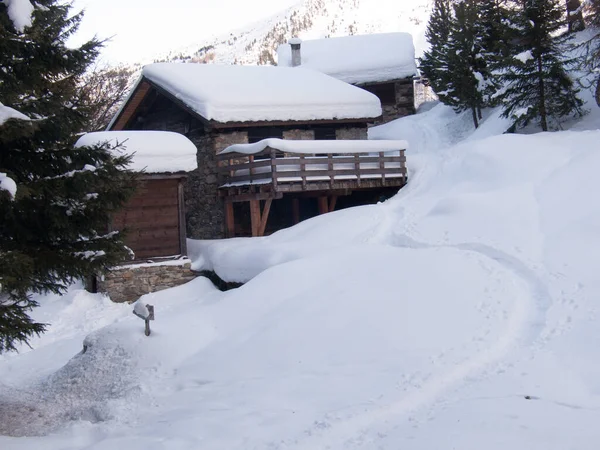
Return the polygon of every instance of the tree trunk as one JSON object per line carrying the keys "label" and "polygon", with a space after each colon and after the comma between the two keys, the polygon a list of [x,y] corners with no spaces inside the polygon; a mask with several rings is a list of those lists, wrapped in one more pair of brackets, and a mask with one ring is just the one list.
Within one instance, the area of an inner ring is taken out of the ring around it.
{"label": "tree trunk", "polygon": [[543,69],[542,58],[540,54],[537,59],[538,79],[539,109],[541,125],[543,131],[548,131],[546,106],[545,99],[545,85],[543,75]]}
{"label": "tree trunk", "polygon": [[579,0],[566,0],[567,19],[568,27],[568,32],[574,32],[581,31],[585,29],[585,21],[584,23],[581,1]]}
{"label": "tree trunk", "polygon": [[477,112],[476,108],[474,107],[471,108],[472,112],[472,116],[475,128],[477,129],[479,125],[478,121]]}
{"label": "tree trunk", "polygon": [[597,104],[600,108],[600,77],[599,75],[596,87],[595,98]]}

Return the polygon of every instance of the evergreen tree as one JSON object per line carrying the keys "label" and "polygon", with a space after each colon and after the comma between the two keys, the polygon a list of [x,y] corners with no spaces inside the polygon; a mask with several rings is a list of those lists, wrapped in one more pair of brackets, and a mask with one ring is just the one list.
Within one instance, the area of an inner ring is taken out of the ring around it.
{"label": "evergreen tree", "polygon": [[479,18],[479,7],[481,3],[477,0],[462,0],[453,5],[454,14],[450,29],[450,34],[448,42],[450,72],[452,76],[447,85],[446,91],[439,96],[444,103],[453,107],[456,112],[471,110],[474,124],[477,129],[481,115],[481,110],[484,105],[484,94],[488,87],[488,72],[486,64],[486,52],[483,45],[482,27]]}
{"label": "evergreen tree", "polygon": [[589,27],[593,29],[591,36],[582,46],[584,50],[582,69],[586,72],[588,76],[594,76],[595,92],[595,99],[598,106],[600,106],[600,75],[596,75],[600,70],[600,0],[588,0],[587,5],[588,13],[586,17]]}
{"label": "evergreen tree", "polygon": [[479,23],[483,48],[485,49],[488,54],[493,55],[499,59],[508,55],[510,48],[511,31],[509,25],[509,19],[511,11],[507,6],[507,0],[481,0],[478,4]]}
{"label": "evergreen tree", "polygon": [[542,130],[547,131],[551,122],[575,113],[581,114],[582,101],[576,96],[578,92],[565,69],[575,62],[564,57],[561,48],[566,42],[566,37],[559,34],[564,25],[562,5],[559,0],[518,0],[518,13],[514,17],[513,27],[519,31],[519,40],[515,43],[516,55],[506,61],[506,70],[502,78],[506,84],[505,91],[501,97],[504,107],[503,116],[512,118],[516,126],[523,126],[534,120],[538,119]]}
{"label": "evergreen tree", "polygon": [[45,325],[34,322],[27,313],[36,305],[29,293],[62,292],[73,279],[84,277],[123,260],[128,253],[119,235],[108,231],[110,215],[126,201],[133,188],[133,173],[123,170],[129,161],[129,157],[117,156],[105,146],[74,149],[74,143],[88,121],[89,106],[79,101],[77,90],[81,77],[96,57],[102,44],[95,39],[77,48],[67,48],[66,41],[76,30],[82,14],[69,15],[70,5],[56,0],[36,0],[31,25],[20,22],[9,16],[6,4],[0,2],[0,101],[4,112],[16,110],[28,117],[14,113],[18,117],[0,121],[0,173],[16,183],[16,193],[0,189],[0,352],[16,349],[16,345],[43,331]]}
{"label": "evergreen tree", "polygon": [[426,51],[420,61],[420,70],[424,77],[438,95],[446,91],[448,84],[452,77],[449,66],[450,52],[448,45],[452,17],[451,0],[435,0],[432,12],[427,27],[425,35],[427,40],[430,45],[430,49]]}
{"label": "evergreen tree", "polygon": [[501,77],[506,59],[511,54],[511,44],[515,39],[515,32],[510,26],[510,18],[514,13],[512,9],[508,7],[507,0],[481,0],[478,4],[478,32],[482,49],[481,54],[485,64],[482,70],[485,78],[484,97],[485,106],[494,106],[497,102],[496,96],[502,85]]}

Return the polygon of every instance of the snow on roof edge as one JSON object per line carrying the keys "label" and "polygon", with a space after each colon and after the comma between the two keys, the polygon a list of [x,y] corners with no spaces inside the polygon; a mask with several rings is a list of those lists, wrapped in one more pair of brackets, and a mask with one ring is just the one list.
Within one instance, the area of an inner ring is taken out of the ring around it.
{"label": "snow on roof edge", "polygon": [[219,154],[235,153],[250,154],[255,154],[264,150],[268,147],[276,149],[284,152],[300,154],[317,154],[340,153],[360,153],[403,150],[408,149],[409,143],[404,140],[288,140],[276,138],[269,138],[250,144],[234,144],[222,150]]}
{"label": "snow on roof edge", "polygon": [[295,122],[353,119],[360,121],[379,118],[382,112],[379,98],[373,94],[312,69],[297,69],[273,66],[252,66],[182,63],[153,63],[143,67],[142,77],[165,91],[204,118],[218,123],[284,121]]}
{"label": "snow on roof edge", "polygon": [[74,147],[91,146],[107,143],[114,145],[120,144],[126,150],[118,149],[113,150],[120,155],[124,154],[134,155],[128,169],[136,172],[155,173],[170,173],[189,172],[197,169],[197,148],[188,138],[181,134],[167,131],[103,131],[88,133],[80,137]]}

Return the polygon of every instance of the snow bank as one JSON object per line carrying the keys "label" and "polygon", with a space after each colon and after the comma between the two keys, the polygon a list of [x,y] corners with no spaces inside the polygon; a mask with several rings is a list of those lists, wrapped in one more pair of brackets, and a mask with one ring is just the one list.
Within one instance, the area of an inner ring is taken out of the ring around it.
{"label": "snow bank", "polygon": [[[103,131],[84,134],[76,143],[76,147],[100,145],[106,143],[113,146],[121,143],[127,155],[132,153],[133,157],[128,169],[135,171],[143,171],[151,173],[188,172],[197,169],[196,147],[188,138],[178,133],[162,131]],[[121,151],[115,150],[117,154]]]}
{"label": "snow bank", "polygon": [[[195,266],[210,267],[225,278],[250,281],[238,289],[220,293],[204,278],[141,298],[157,308],[150,338],[143,336],[143,322],[131,314],[132,305],[124,306],[125,319],[108,307],[104,317],[98,304],[77,308],[72,318],[57,307],[47,321],[64,321],[64,326],[39,339],[50,341],[36,350],[0,357],[0,430],[14,434],[52,433],[42,437],[12,438],[0,435],[0,447],[12,449],[145,448],[312,449],[357,450],[367,448],[526,450],[595,450],[599,439],[600,381],[598,309],[600,252],[600,204],[589,195],[600,190],[598,130],[474,138],[503,129],[493,110],[477,133],[467,131],[468,115],[449,116],[446,108],[436,107],[392,127],[423,138],[411,145],[409,160],[414,176],[397,196],[383,203],[326,214],[266,237],[217,241],[188,241]],[[85,354],[61,344],[69,341],[68,329],[80,336],[81,326],[101,319],[113,323],[87,337]],[[389,126],[375,133],[392,133]]]}
{"label": "snow bank", "polygon": [[0,125],[4,124],[7,120],[12,119],[26,120],[30,120],[30,118],[18,111],[10,107],[8,107],[0,103]]}
{"label": "snow bank", "polygon": [[29,0],[1,0],[6,5],[8,14],[15,28],[19,33],[23,32],[25,28],[31,26],[32,22],[32,14],[34,10],[34,7]]}
{"label": "snow bank", "polygon": [[274,120],[290,121],[373,118],[380,116],[382,112],[379,99],[372,94],[313,70],[263,66],[252,66],[196,64],[158,63],[145,66],[142,75],[180,100],[206,119],[221,122],[250,122]]}
{"label": "snow bank", "polygon": [[[415,51],[411,34],[406,33],[385,33],[381,34],[360,35],[301,41],[301,67],[314,69],[348,83],[357,84],[373,82],[380,82],[411,77],[417,74],[417,69],[415,59]],[[279,66],[288,67],[292,66],[292,58],[291,47],[289,43],[280,45],[277,50]]]}
{"label": "snow bank", "polygon": [[275,138],[269,138],[250,144],[235,144],[228,147],[221,151],[220,154],[232,153],[233,152],[245,154],[255,154],[264,150],[268,147],[288,153],[301,154],[355,153],[383,152],[392,151],[396,151],[408,148],[408,142],[400,140],[382,140],[378,141],[358,140],[287,140]]}

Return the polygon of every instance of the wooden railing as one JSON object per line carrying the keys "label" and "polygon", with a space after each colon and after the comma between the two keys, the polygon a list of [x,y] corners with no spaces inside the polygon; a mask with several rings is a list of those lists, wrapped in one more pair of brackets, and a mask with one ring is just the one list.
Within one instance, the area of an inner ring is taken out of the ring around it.
{"label": "wooden railing", "polygon": [[407,174],[403,149],[399,149],[394,152],[339,154],[332,153],[315,155],[305,154],[285,154],[270,147],[261,152],[251,155],[236,153],[230,153],[218,155],[218,171],[220,183],[223,187],[239,186],[257,184],[272,184],[275,191],[280,184],[300,184],[303,190],[311,183],[327,181],[333,189],[336,182],[354,181],[359,187],[364,180],[378,180],[385,184],[385,180],[398,179],[399,183],[406,179]]}

